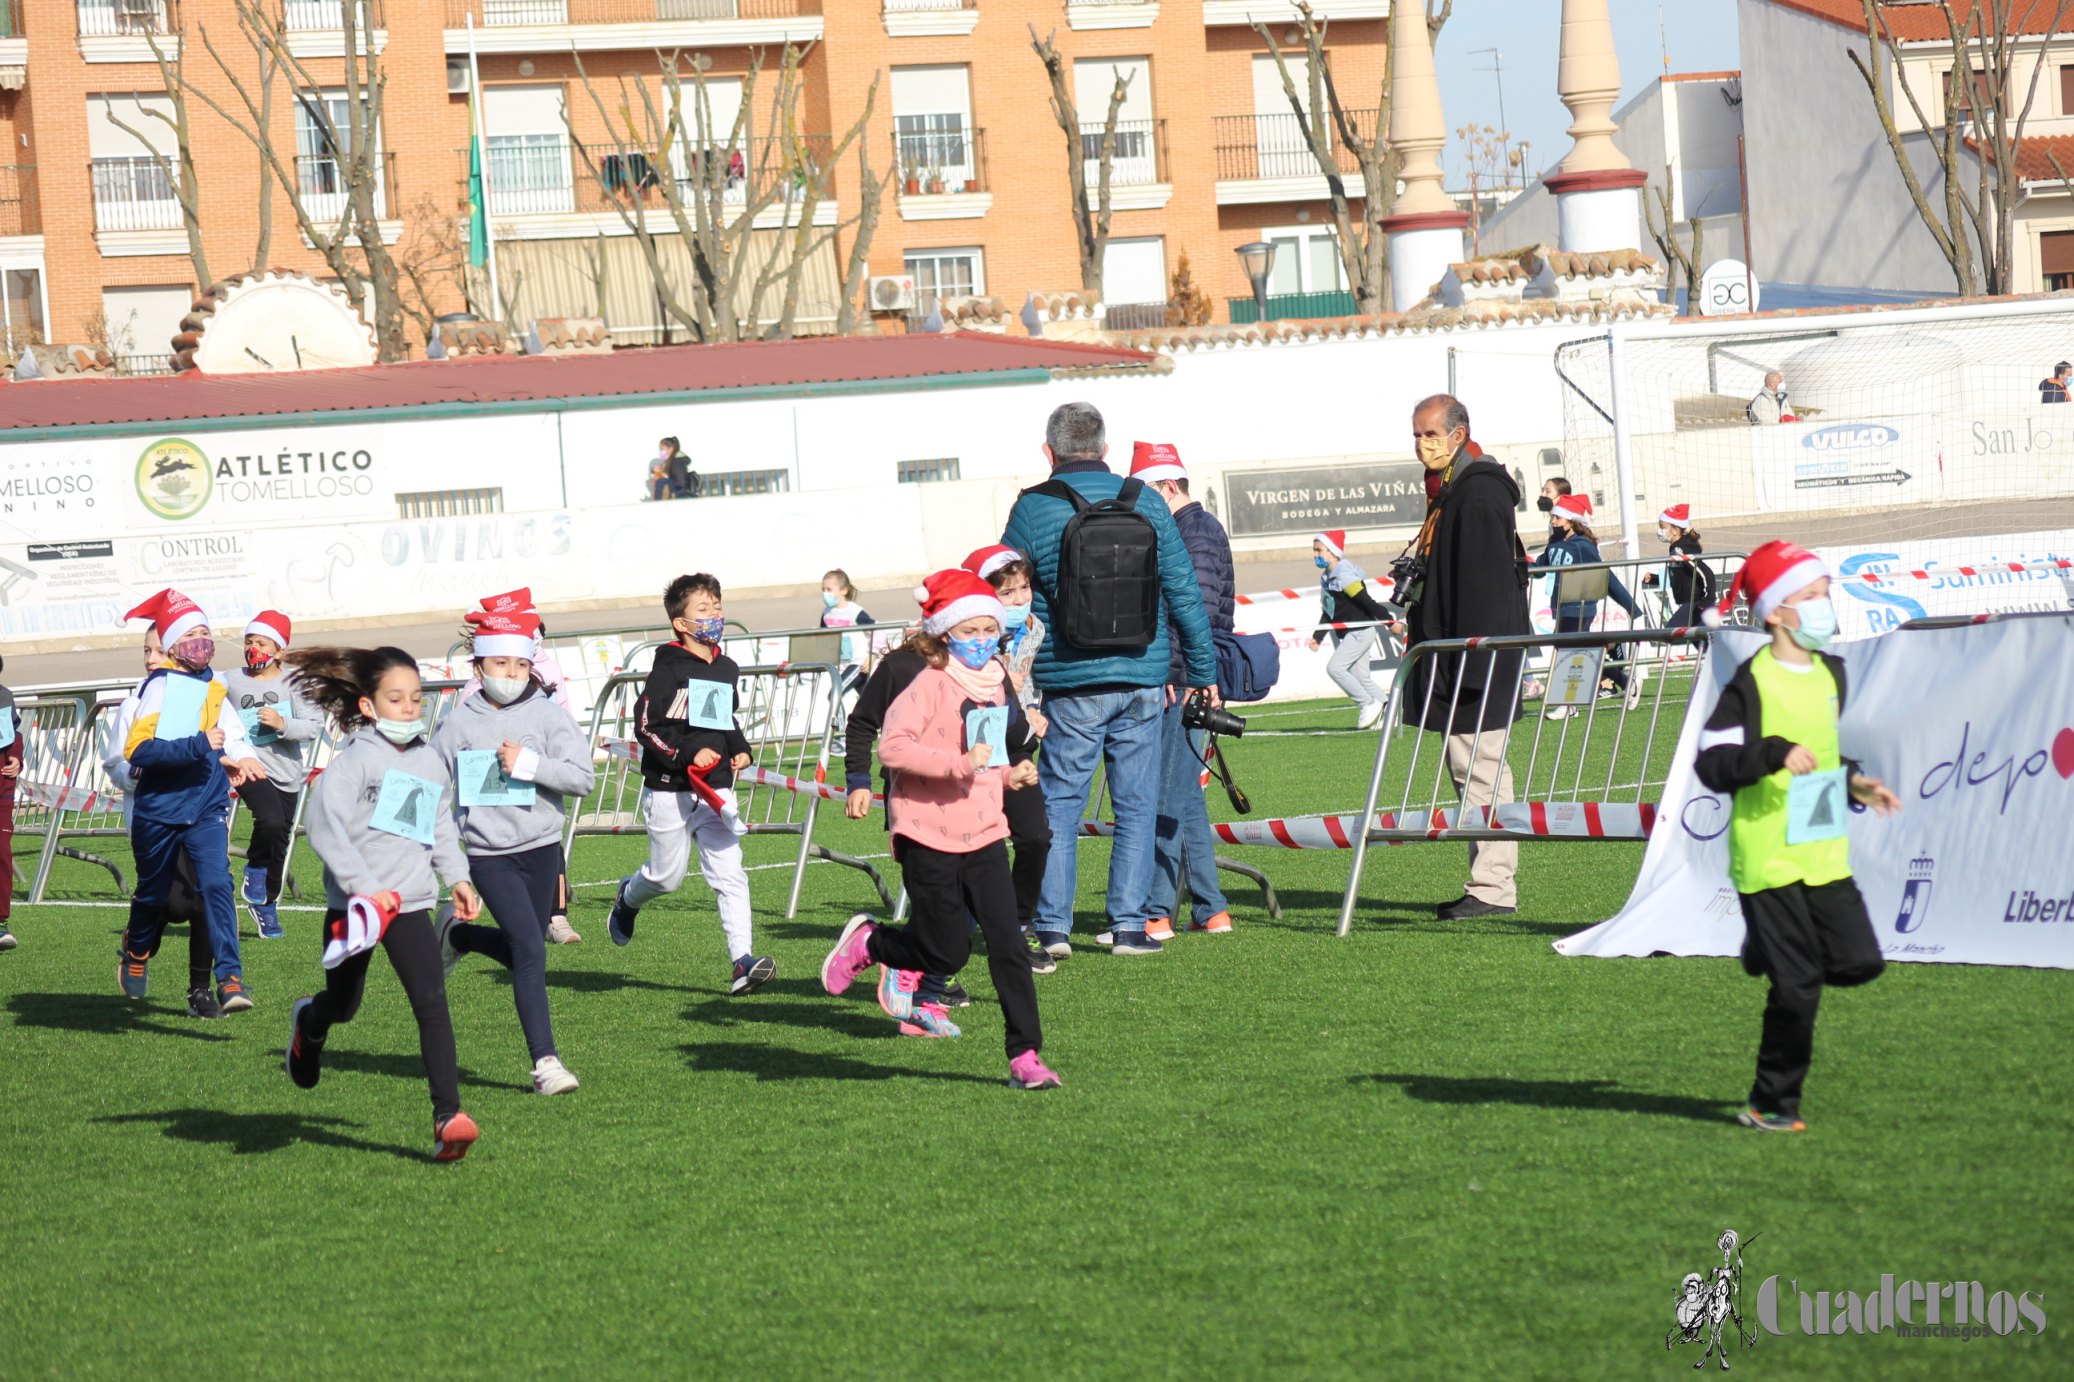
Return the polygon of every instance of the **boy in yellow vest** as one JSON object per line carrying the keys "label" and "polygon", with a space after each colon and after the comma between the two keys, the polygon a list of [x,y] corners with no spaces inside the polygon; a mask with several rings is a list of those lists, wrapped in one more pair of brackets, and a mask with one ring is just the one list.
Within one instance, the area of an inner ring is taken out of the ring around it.
{"label": "boy in yellow vest", "polygon": [[1729,835],[1730,869],[1747,927],[1741,962],[1749,973],[1771,978],[1753,1086],[1740,1124],[1767,1132],[1801,1132],[1800,1096],[1811,1057],[1816,1010],[1824,987],[1867,984],[1884,970],[1880,946],[1850,870],[1846,825],[1853,801],[1885,816],[1901,809],[1895,794],[1840,754],[1837,726],[1847,695],[1845,663],[1820,650],[1838,631],[1828,572],[1819,558],[1792,543],[1774,540],[1751,552],[1719,609],[1706,610],[1706,623],[1718,626],[1740,595],[1747,598],[1753,623],[1770,631],[1771,643],[1737,668],[1700,735],[1696,774],[1709,790],[1734,797]]}

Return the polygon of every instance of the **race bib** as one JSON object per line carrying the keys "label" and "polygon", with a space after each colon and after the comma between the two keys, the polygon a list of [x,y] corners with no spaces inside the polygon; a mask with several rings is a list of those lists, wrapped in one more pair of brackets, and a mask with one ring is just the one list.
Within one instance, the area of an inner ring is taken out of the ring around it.
{"label": "race bib", "polygon": [[201,720],[209,683],[187,676],[169,674],[164,679],[154,738],[163,741],[177,741],[191,737],[201,731]]}
{"label": "race bib", "polygon": [[274,743],[279,737],[278,731],[262,724],[259,718],[262,707],[255,707],[240,708],[238,714],[243,724],[248,741],[255,746],[262,746]]}
{"label": "race bib", "polygon": [[986,743],[992,750],[987,766],[1007,766],[1008,752],[1006,741],[1008,718],[1008,706],[1003,706],[976,707],[967,711],[965,719],[966,743],[968,750]]}
{"label": "race bib", "polygon": [[1789,778],[1786,841],[1789,846],[1822,842],[1845,835],[1849,811],[1847,772],[1840,768],[1832,771],[1810,773]]}
{"label": "race bib", "polygon": [[398,769],[390,769],[385,773],[370,824],[373,828],[430,847],[434,842],[434,825],[440,802],[441,790],[438,784]]}
{"label": "race bib", "polygon": [[456,754],[456,775],[459,804],[466,808],[487,807],[531,807],[535,801],[535,787],[533,783],[516,781],[505,773],[496,750],[462,750]]}
{"label": "race bib", "polygon": [[681,717],[694,728],[722,731],[733,729],[734,692],[732,687],[721,683],[691,682],[679,694],[683,709]]}

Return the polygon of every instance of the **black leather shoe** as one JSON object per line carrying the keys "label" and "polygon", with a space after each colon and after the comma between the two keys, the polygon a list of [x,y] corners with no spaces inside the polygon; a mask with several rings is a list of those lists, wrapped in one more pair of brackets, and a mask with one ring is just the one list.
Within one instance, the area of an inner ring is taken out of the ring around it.
{"label": "black leather shoe", "polygon": [[1515,915],[1516,908],[1490,904],[1471,896],[1466,895],[1437,909],[1437,916],[1443,920],[1462,920],[1488,916]]}

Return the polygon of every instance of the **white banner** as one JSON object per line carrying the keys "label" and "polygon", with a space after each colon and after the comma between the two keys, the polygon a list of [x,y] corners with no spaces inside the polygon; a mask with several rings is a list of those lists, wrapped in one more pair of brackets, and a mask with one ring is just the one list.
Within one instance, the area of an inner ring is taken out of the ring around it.
{"label": "white banner", "polygon": [[[2074,616],[2031,616],[1956,628],[1914,630],[1837,647],[1849,670],[1848,703],[1840,726],[1842,749],[1902,799],[1902,813],[1885,819],[1854,810],[1850,824],[1851,865],[1888,960],[2074,968],[2074,701]],[[1727,629],[1704,664],[1638,881],[1624,910],[1607,923],[1554,943],[1558,952],[1569,956],[1736,955],[1745,931],[1727,873],[1728,801],[1699,785],[1692,767],[1700,729],[1734,668],[1762,645],[1760,635]]]}
{"label": "white banner", "polygon": [[[1833,592],[1842,638],[1853,639],[1889,632],[1913,618],[2074,609],[2074,573],[2051,570],[2014,571],[1990,569],[2012,563],[2037,564],[2074,557],[2074,529],[2028,533],[1816,549],[1837,578]],[[1928,580],[1905,574],[1890,580],[1867,581],[1865,575],[1927,572]],[[1975,575],[1959,573],[1958,567],[1972,568]]]}
{"label": "white banner", "polygon": [[1878,507],[1936,501],[1944,492],[1943,446],[1938,417],[1926,414],[1896,416],[1875,421],[1824,424],[1803,422],[1749,428],[1759,507],[1766,512]]}

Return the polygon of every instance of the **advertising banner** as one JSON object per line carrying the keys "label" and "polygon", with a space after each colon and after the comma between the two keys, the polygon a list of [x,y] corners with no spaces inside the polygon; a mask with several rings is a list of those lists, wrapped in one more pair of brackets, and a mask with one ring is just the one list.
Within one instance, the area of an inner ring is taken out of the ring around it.
{"label": "advertising banner", "polygon": [[[2074,968],[2074,851],[2068,848],[2074,807],[2074,643],[2074,615],[2028,615],[1962,627],[1910,630],[1835,647],[1849,669],[1847,704],[1840,724],[1841,750],[1898,794],[1904,809],[1887,819],[1853,807],[1848,822],[1852,869],[1889,960]],[[1699,733],[1734,668],[1763,645],[1758,634],[1724,629],[1704,663],[1636,886],[1623,911],[1609,922],[1554,943],[1558,952],[1569,956],[1736,955],[1745,934],[1738,901],[1727,874],[1730,801],[1703,788],[1692,769]]]}
{"label": "advertising banner", "polygon": [[[2032,564],[2074,558],[2074,529],[1994,536],[1902,542],[1872,546],[1829,547],[1816,550],[1837,576],[1835,598],[1842,638],[1851,639],[1886,633],[1913,618],[2001,613],[2074,610],[2074,573],[2053,570],[2007,571],[2010,563]],[[1908,577],[1871,582],[1866,573],[1931,572],[1929,580]],[[1958,567],[1971,568],[1976,574],[1966,576]]]}
{"label": "advertising banner", "polygon": [[1324,529],[1418,528],[1425,518],[1426,504],[1422,467],[1416,462],[1364,463],[1256,471],[1228,471],[1225,478],[1229,511],[1228,528],[1232,538],[1284,535],[1308,535]]}
{"label": "advertising banner", "polygon": [[1766,512],[1879,507],[1938,500],[1944,495],[1943,448],[1937,416],[1906,415],[1875,421],[1828,424],[1803,422],[1749,428],[1750,441],[1759,507]]}

